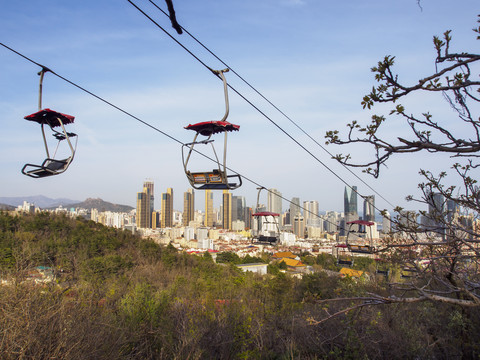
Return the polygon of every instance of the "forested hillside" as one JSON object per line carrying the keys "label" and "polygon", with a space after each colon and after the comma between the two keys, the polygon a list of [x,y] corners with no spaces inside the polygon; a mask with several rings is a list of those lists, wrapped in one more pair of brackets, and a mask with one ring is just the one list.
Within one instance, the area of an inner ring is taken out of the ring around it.
{"label": "forested hillside", "polygon": [[[275,269],[265,276],[244,273],[232,264],[216,265],[208,253],[202,256],[180,253],[172,246],[163,247],[125,232],[80,219],[74,219],[46,214],[14,216],[0,212],[0,358],[5,359],[237,359],[329,359],[386,358],[391,359],[470,358],[479,356],[480,315],[477,308],[462,308],[447,304],[424,302],[405,304],[391,304],[358,308],[320,323],[316,322],[349,306],[344,301],[321,303],[322,299],[362,296],[369,292],[388,294],[381,281],[356,281],[319,272],[297,279]],[[54,281],[44,281],[50,272],[55,275]]]}

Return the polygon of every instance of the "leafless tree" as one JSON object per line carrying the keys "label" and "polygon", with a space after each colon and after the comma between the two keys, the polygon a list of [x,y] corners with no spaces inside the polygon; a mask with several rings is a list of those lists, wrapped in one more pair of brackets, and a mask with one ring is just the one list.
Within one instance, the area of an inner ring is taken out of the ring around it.
{"label": "leafless tree", "polygon": [[[385,238],[385,246],[380,249],[383,255],[402,269],[404,278],[391,281],[391,294],[387,296],[371,294],[357,299],[354,307],[376,304],[427,301],[439,301],[467,308],[480,306],[479,246],[480,240],[479,228],[480,192],[475,175],[475,169],[479,166],[480,136],[480,118],[477,112],[480,101],[480,84],[479,73],[480,55],[468,52],[451,52],[452,33],[449,29],[442,37],[434,36],[433,41],[436,52],[435,63],[436,71],[422,78],[414,85],[404,84],[394,70],[395,57],[387,56],[371,69],[378,83],[362,101],[363,108],[371,109],[375,104],[385,103],[394,105],[388,115],[373,115],[370,123],[363,125],[356,121],[349,122],[347,134],[343,138],[337,129],[326,133],[327,144],[345,145],[352,144],[373,147],[374,158],[363,161],[354,158],[349,154],[335,155],[336,160],[348,166],[357,167],[377,178],[383,165],[394,155],[424,152],[431,154],[433,162],[441,153],[450,155],[450,168],[437,174],[427,169],[419,170],[424,180],[419,186],[422,194],[418,199],[408,195],[407,200],[424,204],[429,209],[415,214],[408,214],[401,208],[395,208],[398,214],[393,220],[395,232]],[[418,115],[408,112],[400,101],[423,93],[437,94],[445,99],[457,116],[456,121],[440,122],[429,111]],[[403,119],[409,135],[390,140],[380,130],[387,127],[394,117]],[[480,41],[480,26],[473,29]],[[446,185],[453,178],[453,185]]]}

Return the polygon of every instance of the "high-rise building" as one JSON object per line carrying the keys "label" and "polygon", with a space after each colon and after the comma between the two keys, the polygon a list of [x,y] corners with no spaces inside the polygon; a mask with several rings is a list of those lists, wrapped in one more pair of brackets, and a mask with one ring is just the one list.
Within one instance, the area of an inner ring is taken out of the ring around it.
{"label": "high-rise building", "polygon": [[460,207],[456,201],[452,199],[447,199],[446,203],[447,211],[447,219],[449,222],[459,214],[460,208]]}
{"label": "high-rise building", "polygon": [[194,221],[195,214],[194,195],[195,197],[194,190],[190,188],[184,194],[184,204],[183,221],[183,225],[185,226],[189,226],[190,221]]}
{"label": "high-rise building", "polygon": [[446,208],[446,204],[444,196],[440,193],[436,193],[432,192],[427,194],[428,210],[429,214],[438,216],[442,216],[445,212]]}
{"label": "high-rise building", "polygon": [[348,214],[356,214],[358,213],[357,206],[357,187],[355,186],[350,187],[346,186],[345,188],[344,195],[344,212],[346,217],[347,215]]}
{"label": "high-rise building", "polygon": [[339,214],[334,211],[328,211],[325,216],[324,228],[326,232],[331,233],[337,232],[338,230],[338,224]]}
{"label": "high-rise building", "polygon": [[253,210],[251,207],[245,207],[244,212],[244,217],[245,227],[246,229],[250,229],[252,228],[252,224]]}
{"label": "high-rise building", "polygon": [[305,236],[305,225],[303,216],[299,215],[298,215],[294,217],[293,222],[293,229],[294,233],[297,237],[298,238],[302,238],[302,240]]}
{"label": "high-rise building", "polygon": [[159,213],[155,211],[153,211],[152,214],[152,229],[156,229],[160,227],[159,218]]}
{"label": "high-rise building", "polygon": [[154,210],[154,184],[153,180],[150,180],[148,179],[144,181],[143,186],[144,189],[147,188],[150,195],[150,214],[152,214]]}
{"label": "high-rise building", "polygon": [[223,192],[222,211],[223,216],[222,217],[222,228],[224,229],[231,230],[232,226],[232,195],[228,190],[224,190]]}
{"label": "high-rise building", "polygon": [[290,204],[290,224],[294,225],[293,224],[294,218],[299,215],[301,214],[300,201],[301,200],[297,197],[293,197]]}
{"label": "high-rise building", "polygon": [[386,210],[383,214],[382,227],[382,232],[388,234],[386,233],[390,233],[391,229],[391,216],[389,212],[387,211]]}
{"label": "high-rise building", "polygon": [[422,223],[426,228],[428,230],[434,232],[443,237],[445,234],[446,229],[447,213],[447,203],[443,194],[439,193],[430,192],[426,194],[426,198],[428,205],[428,213],[424,219],[422,216]]}
{"label": "high-rise building", "polygon": [[374,194],[369,196],[365,196],[364,198],[363,211],[363,220],[368,221],[375,222],[375,198]]}
{"label": "high-rise building", "polygon": [[162,193],[161,214],[161,220],[162,218],[161,224],[163,228],[172,227],[173,227],[173,190],[172,188],[168,188],[166,193]]}
{"label": "high-rise building", "polygon": [[238,204],[238,198],[240,197],[234,196],[232,194],[232,222],[237,221],[239,216],[242,216],[241,212],[240,214],[239,214],[237,206]]}
{"label": "high-rise building", "polygon": [[148,189],[145,187],[143,192],[137,192],[136,211],[136,224],[137,228],[151,228],[150,195]]}
{"label": "high-rise building", "polygon": [[410,228],[417,228],[418,226],[418,215],[416,211],[414,210],[402,210],[400,211],[399,212],[398,222],[401,229],[401,230],[405,230],[405,227]]}
{"label": "high-rise building", "polygon": [[213,227],[214,223],[213,201],[213,194],[212,190],[205,190],[205,214],[204,225],[207,227]]}
{"label": "high-rise building", "polygon": [[304,201],[303,205],[304,211],[304,218],[305,226],[317,226],[319,222],[319,218],[318,216],[319,210],[319,206],[318,201],[313,200],[315,201]]}
{"label": "high-rise building", "polygon": [[[282,194],[276,189],[270,189],[268,190],[267,201],[267,211],[273,212],[275,213],[282,214]],[[277,225],[282,226],[283,224],[282,219],[280,216],[276,220],[280,223]]]}
{"label": "high-rise building", "polygon": [[340,235],[343,236],[347,235],[348,231],[360,231],[358,225],[349,225],[348,223],[355,220],[359,219],[357,207],[357,187],[355,186],[350,187],[346,185],[344,193],[344,218],[340,224]]}
{"label": "high-rise building", "polygon": [[150,209],[150,197],[144,192],[139,192],[141,193],[137,193],[137,212],[136,219],[137,227],[145,229],[150,227],[148,220],[148,213]]}
{"label": "high-rise building", "polygon": [[232,221],[235,221],[239,220],[245,222],[245,210],[246,204],[245,197],[241,196],[232,196]]}
{"label": "high-rise building", "polygon": [[292,223],[291,219],[290,218],[290,209],[289,209],[283,214],[282,219],[283,219],[282,224],[287,225],[291,225]]}
{"label": "high-rise building", "polygon": [[273,189],[268,189],[267,202],[267,211],[272,212],[274,212],[280,214],[282,213],[282,194],[276,189],[271,188]]}

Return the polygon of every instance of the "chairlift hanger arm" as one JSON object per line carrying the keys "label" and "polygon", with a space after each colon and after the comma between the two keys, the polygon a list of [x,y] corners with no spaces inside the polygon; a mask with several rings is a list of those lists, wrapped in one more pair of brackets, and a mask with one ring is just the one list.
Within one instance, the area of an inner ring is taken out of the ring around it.
{"label": "chairlift hanger arm", "polygon": [[260,187],[258,187],[257,200],[256,210],[258,213],[259,205],[259,199],[261,191],[262,190],[266,188],[262,186]]}
{"label": "chairlift hanger arm", "polygon": [[[42,108],[42,98],[43,80],[45,72],[50,71],[46,68],[42,66],[42,70],[37,74],[40,76],[39,85],[39,91],[38,110],[40,111]],[[41,127],[42,135],[43,136],[45,151],[46,149],[47,158],[50,158],[45,132],[44,128],[44,124],[42,123]]]}
{"label": "chairlift hanger arm", "polygon": [[228,86],[224,73],[229,71],[228,67],[227,69],[220,70],[216,70],[210,69],[211,71],[221,79],[224,85],[224,89],[225,103],[226,109],[225,114],[222,119],[221,121],[226,121],[227,118],[229,114],[229,105],[228,90]]}
{"label": "chairlift hanger arm", "polygon": [[[226,108],[225,113],[221,121],[226,121],[227,118],[229,114],[229,104],[228,91],[228,87],[226,79],[224,75],[224,72],[228,72],[229,70],[227,67],[226,69],[215,71],[221,78],[224,85],[224,89],[225,103]],[[223,164],[223,168],[226,173],[226,167],[227,145],[227,131],[225,131],[224,140],[224,147]]]}
{"label": "chairlift hanger arm", "polygon": [[43,66],[40,72],[38,72],[39,77],[40,75],[39,86],[39,93],[38,110],[40,111],[42,108],[42,98],[43,82],[44,74],[49,71],[50,71],[49,69]]}

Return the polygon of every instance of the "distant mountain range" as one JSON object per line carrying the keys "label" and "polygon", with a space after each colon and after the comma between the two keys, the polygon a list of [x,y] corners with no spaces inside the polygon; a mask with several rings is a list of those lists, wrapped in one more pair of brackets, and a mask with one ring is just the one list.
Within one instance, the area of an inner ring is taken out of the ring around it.
{"label": "distant mountain range", "polygon": [[59,205],[65,206],[71,204],[78,203],[78,200],[74,200],[62,198],[54,199],[49,198],[42,195],[38,195],[36,196],[10,197],[0,197],[0,203],[7,204],[16,207],[23,204],[24,201],[31,203],[38,207],[43,208],[47,208],[61,206]]}
{"label": "distant mountain range", "polygon": [[0,197],[0,209],[5,208],[8,210],[12,210],[16,207],[23,204],[24,200],[33,204],[37,207],[44,209],[49,209],[61,206],[71,208],[83,208],[88,209],[95,208],[100,211],[124,212],[128,212],[135,208],[129,206],[110,203],[98,198],[98,199],[87,198],[85,201],[81,202],[77,200],[66,199],[64,198],[53,199],[40,195],[36,196],[14,197]]}

